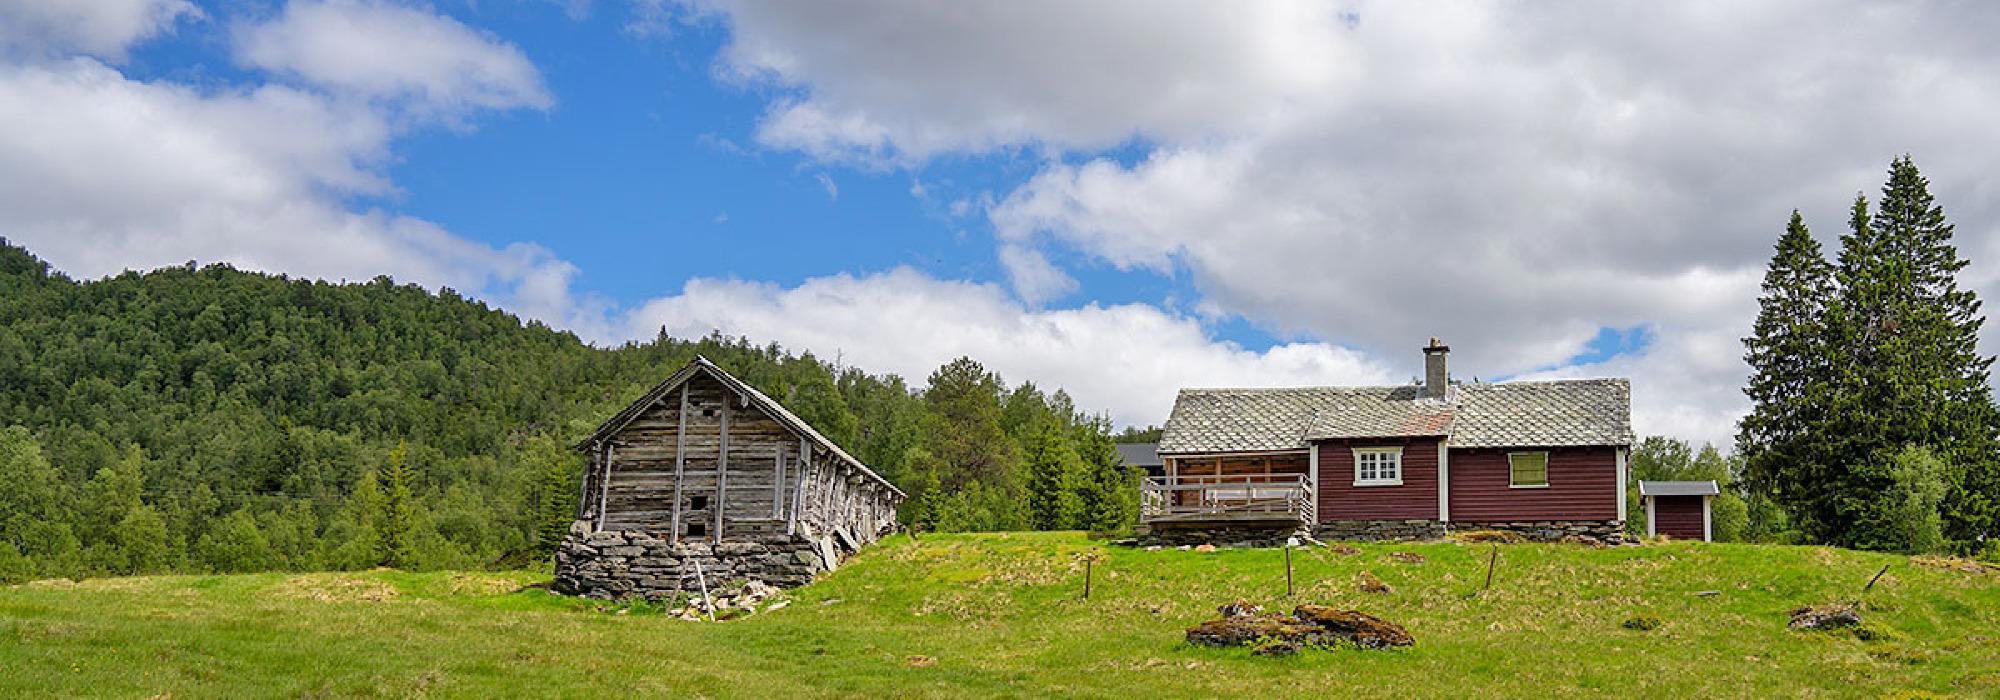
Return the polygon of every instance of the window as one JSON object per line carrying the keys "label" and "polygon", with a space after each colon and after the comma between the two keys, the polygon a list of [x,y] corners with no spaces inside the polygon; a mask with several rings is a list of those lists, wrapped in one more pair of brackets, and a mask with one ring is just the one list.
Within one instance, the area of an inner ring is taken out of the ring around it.
{"label": "window", "polygon": [[703,510],[708,508],[708,496],[704,495],[694,495],[690,497],[689,510]]}
{"label": "window", "polygon": [[1355,486],[1390,486],[1401,485],[1401,461],[1402,447],[1384,447],[1382,448],[1354,448],[1356,476]]}
{"label": "window", "polygon": [[700,537],[705,536],[705,523],[699,522],[689,522],[685,524],[685,531],[684,535],[690,537]]}
{"label": "window", "polygon": [[1516,488],[1543,488],[1548,486],[1548,453],[1544,452],[1509,453],[1510,473],[1510,486]]}

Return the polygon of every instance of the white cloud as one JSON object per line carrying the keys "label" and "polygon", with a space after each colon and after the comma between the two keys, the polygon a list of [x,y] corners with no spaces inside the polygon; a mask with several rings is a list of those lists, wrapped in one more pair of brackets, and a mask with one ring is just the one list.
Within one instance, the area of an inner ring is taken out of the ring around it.
{"label": "white cloud", "polygon": [[1039,304],[1072,293],[1080,287],[1079,283],[1064,271],[1050,263],[1040,251],[1024,245],[1004,245],[998,254],[1012,286],[1023,300],[1030,304]]}
{"label": "white cloud", "polygon": [[518,48],[470,28],[452,18],[376,0],[329,0],[322,2],[292,2],[276,20],[240,28],[234,44],[239,62],[285,75],[347,95],[399,104],[421,116],[456,117],[480,109],[547,108],[554,103],[537,70]]}
{"label": "white cloud", "polygon": [[[569,291],[576,269],[538,245],[518,244],[497,247],[463,238],[429,221],[350,203],[358,196],[391,195],[395,187],[382,172],[405,125],[389,107],[336,92],[279,85],[189,86],[167,81],[137,81],[95,58],[27,58],[0,64],[0,232],[70,273],[87,278],[196,260],[317,278],[363,280],[384,274],[434,287],[448,286],[594,338],[607,336],[604,303]],[[400,54],[404,60],[462,66],[466,62],[433,51]],[[400,75],[441,75],[451,71],[404,64]],[[279,21],[294,24],[311,15],[294,13]]]}
{"label": "white cloud", "polygon": [[1076,147],[1109,146],[1134,135],[1178,139],[1197,138],[1283,114],[1288,100],[1329,88],[1353,71],[1341,44],[1323,40],[1326,27],[1339,25],[1338,7],[1295,0],[1253,3],[1117,1],[1084,3],[1048,1],[946,4],[893,0],[776,4],[720,0],[694,3],[697,12],[725,15],[734,35],[723,56],[723,69],[736,80],[797,88],[799,97],[775,101],[758,137],[768,145],[802,150],[827,159],[920,159],[941,152],[1036,144]]}
{"label": "white cloud", "polygon": [[[1390,383],[1408,380],[1414,369],[1398,372],[1347,349],[1323,343],[1284,344],[1258,353],[1209,337],[1197,321],[1142,304],[1035,310],[1024,308],[997,285],[938,280],[906,267],[875,275],[818,277],[789,288],[764,283],[706,278],[689,281],[679,294],[651,301],[631,314],[626,335],[646,338],[663,326],[678,337],[699,336],[714,331],[777,342],[873,371],[898,373],[919,384],[936,367],[960,355],[973,356],[1014,383],[1029,379],[1047,388],[1063,387],[1089,410],[1106,410],[1119,422],[1145,424],[1162,422],[1178,388],[1185,386],[1265,386]],[[1418,361],[1414,348],[1407,359],[1413,367]]]}
{"label": "white cloud", "polygon": [[[1004,258],[1056,266],[1065,252],[1132,269],[1191,275],[1205,313],[1241,316],[1282,336],[1325,338],[1388,358],[1433,334],[1452,340],[1461,370],[1491,377],[1556,366],[1556,371],[1634,374],[1639,429],[1722,441],[1742,407],[1740,346],[1769,244],[1794,206],[1831,242],[1856,189],[1875,190],[1890,156],[1912,152],[1956,221],[1968,254],[2000,253],[2000,182],[1988,166],[2000,152],[2000,134],[1983,123],[2000,110],[2000,15],[1956,7],[1854,3],[1599,3],[1587,8],[1481,3],[997,3],[944,9],[885,0],[792,4],[710,2],[734,34],[722,64],[731,79],[778,87],[759,139],[824,161],[923,168],[935,155],[1040,152],[1042,171],[987,210]],[[1656,345],[1639,355],[1592,367],[1564,367],[1602,328],[1653,327]],[[1089,155],[1136,138],[1146,154],[1135,163]],[[1967,275],[1992,297],[1997,263],[1979,262]],[[1024,299],[1042,294],[1036,274],[1014,275]]]}
{"label": "white cloud", "polygon": [[80,52],[116,58],[123,56],[127,47],[135,42],[169,30],[178,18],[202,14],[195,6],[185,0],[6,0],[0,3],[0,53],[33,54]]}

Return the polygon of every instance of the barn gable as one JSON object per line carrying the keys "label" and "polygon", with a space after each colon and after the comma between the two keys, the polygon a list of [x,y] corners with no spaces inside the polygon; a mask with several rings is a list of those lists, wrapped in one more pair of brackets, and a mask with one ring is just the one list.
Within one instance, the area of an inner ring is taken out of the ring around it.
{"label": "barn gable", "polygon": [[701,562],[719,574],[739,574],[785,585],[808,581],[813,571],[833,568],[843,552],[852,552],[893,530],[902,492],[774,400],[703,358],[697,358],[628,406],[575,446],[589,457],[580,495],[578,518],[558,557],[558,583],[562,589],[593,593],[655,595],[688,588],[687,561]]}

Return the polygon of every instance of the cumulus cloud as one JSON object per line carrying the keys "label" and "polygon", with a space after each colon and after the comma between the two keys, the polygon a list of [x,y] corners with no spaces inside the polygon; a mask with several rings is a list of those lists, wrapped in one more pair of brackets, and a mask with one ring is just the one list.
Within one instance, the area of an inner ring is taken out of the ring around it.
{"label": "cumulus cloud", "polygon": [[343,94],[400,104],[422,116],[454,116],[485,109],[547,108],[554,103],[536,68],[517,47],[476,31],[453,19],[416,9],[373,0],[329,0],[322,2],[293,2],[275,20],[241,27],[235,39],[236,58],[246,65],[278,73]]}
{"label": "cumulus cloud", "polygon": [[631,313],[627,335],[645,338],[662,327],[683,338],[719,331],[811,350],[822,358],[905,376],[919,384],[936,367],[960,355],[973,356],[1014,383],[1029,379],[1047,388],[1064,387],[1086,408],[1108,411],[1116,422],[1146,424],[1162,421],[1181,386],[1267,386],[1393,383],[1410,379],[1419,361],[1413,348],[1405,364],[1384,365],[1348,349],[1325,343],[1293,343],[1255,352],[1211,338],[1197,321],[1141,304],[1038,310],[1026,309],[997,285],[940,280],[906,267],[867,276],[839,275],[809,279],[794,288],[749,281],[708,278],[692,280],[676,295],[655,299]]}
{"label": "cumulus cloud", "polygon": [[[299,69],[337,87],[252,84],[195,87],[164,80],[135,80],[96,57],[34,57],[0,63],[0,231],[72,274],[93,277],[196,260],[325,279],[363,280],[384,274],[434,287],[447,286],[506,305],[517,312],[601,338],[608,332],[602,301],[569,290],[577,269],[540,246],[524,243],[497,247],[466,239],[428,221],[351,203],[355,197],[394,193],[382,167],[392,158],[394,142],[410,125],[392,108],[345,93],[371,83],[315,68]],[[482,62],[495,44],[455,44],[475,57],[457,56],[439,48],[403,52],[390,91]],[[313,32],[297,25],[322,19],[321,10],[408,13],[378,5],[310,5],[278,19],[283,34],[305,38]],[[476,106],[544,103],[461,97],[481,91],[444,80],[420,89],[425,100]],[[440,27],[466,28],[436,17],[392,14],[406,24],[430,26],[400,36],[415,40]],[[357,30],[350,17],[332,17],[335,30]]]}
{"label": "cumulus cloud", "polygon": [[123,56],[128,46],[137,41],[169,30],[177,19],[202,14],[187,0],[8,0],[0,3],[0,50],[17,56],[79,52],[116,58]]}
{"label": "cumulus cloud", "polygon": [[[1739,336],[1747,330],[1759,271],[1788,212],[1798,206],[1830,243],[1856,190],[1874,191],[1891,156],[1912,152],[1957,222],[1968,255],[1999,255],[2000,185],[1990,168],[2000,137],[1983,123],[2000,108],[2000,54],[1991,44],[2000,16],[1959,7],[1857,3],[1607,3],[1578,8],[1484,3],[1002,3],[944,10],[882,0],[786,5],[708,2],[734,33],[721,65],[731,79],[778,87],[759,139],[825,161],[922,168],[938,155],[1039,152],[1041,171],[987,210],[1002,259],[1045,262],[1066,252],[1125,268],[1190,275],[1206,313],[1243,317],[1284,337],[1324,338],[1386,358],[1428,335],[1444,335],[1460,352],[1454,365],[1479,374],[1619,372],[1635,376],[1639,430],[1721,441],[1742,408]],[[1601,328],[1652,327],[1655,346],[1605,364],[1570,366]],[[1993,296],[1996,265],[1977,261],[1967,278]],[[1106,147],[1137,143],[1143,158],[1096,157]],[[1016,274],[1024,298],[1037,295],[1038,276]]]}

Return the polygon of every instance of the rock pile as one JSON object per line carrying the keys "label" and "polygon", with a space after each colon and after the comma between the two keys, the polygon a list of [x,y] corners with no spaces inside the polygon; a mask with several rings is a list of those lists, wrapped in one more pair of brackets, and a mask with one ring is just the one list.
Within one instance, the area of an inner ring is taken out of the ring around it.
{"label": "rock pile", "polygon": [[1803,607],[1790,611],[1791,620],[1787,627],[1796,630],[1836,630],[1859,626],[1862,622],[1860,614],[1853,606],[1841,604],[1829,604]]}
{"label": "rock pile", "polygon": [[[752,578],[739,589],[715,591],[711,596],[714,618],[719,621],[738,618],[762,611],[775,610],[789,605],[789,600],[783,599],[784,591]],[[667,616],[688,620],[705,620],[711,611],[698,594],[689,597],[685,605],[667,610]]]}
{"label": "rock pile", "polygon": [[1291,615],[1263,613],[1263,607],[1239,600],[1220,608],[1223,617],[1187,629],[1186,638],[1190,643],[1208,646],[1255,646],[1258,654],[1272,655],[1293,653],[1308,645],[1329,646],[1347,642],[1370,650],[1412,646],[1414,639],[1399,625],[1362,612],[1315,605],[1299,605]]}

